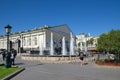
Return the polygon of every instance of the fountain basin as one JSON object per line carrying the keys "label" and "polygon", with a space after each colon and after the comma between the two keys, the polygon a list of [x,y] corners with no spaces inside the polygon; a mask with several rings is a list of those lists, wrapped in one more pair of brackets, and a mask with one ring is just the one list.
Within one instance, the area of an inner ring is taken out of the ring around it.
{"label": "fountain basin", "polygon": [[42,63],[69,63],[76,62],[80,62],[79,57],[75,55],[70,55],[72,56],[68,55],[52,55],[52,56],[50,55],[48,56],[49,55],[45,56],[41,55],[43,56],[39,55],[23,55],[22,54],[21,59],[25,60],[34,61],[40,61]]}

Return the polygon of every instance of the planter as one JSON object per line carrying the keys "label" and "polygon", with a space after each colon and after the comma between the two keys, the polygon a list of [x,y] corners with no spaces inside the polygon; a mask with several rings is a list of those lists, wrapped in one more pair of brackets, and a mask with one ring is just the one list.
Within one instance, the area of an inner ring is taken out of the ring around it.
{"label": "planter", "polygon": [[97,62],[95,63],[99,65],[112,66],[120,66],[120,63],[108,62]]}

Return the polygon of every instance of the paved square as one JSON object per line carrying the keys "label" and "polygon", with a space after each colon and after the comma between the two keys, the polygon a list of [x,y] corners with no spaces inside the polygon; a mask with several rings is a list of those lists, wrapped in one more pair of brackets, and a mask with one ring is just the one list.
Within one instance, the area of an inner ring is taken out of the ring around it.
{"label": "paved square", "polygon": [[16,65],[21,66],[26,68],[26,70],[25,70],[16,76],[12,79],[10,80],[119,80],[120,76],[120,67],[105,67],[97,66],[94,64],[90,62],[86,65],[80,66],[80,64],[79,63],[71,64],[43,64],[37,61],[28,61],[20,60],[19,56],[18,58],[17,56]]}

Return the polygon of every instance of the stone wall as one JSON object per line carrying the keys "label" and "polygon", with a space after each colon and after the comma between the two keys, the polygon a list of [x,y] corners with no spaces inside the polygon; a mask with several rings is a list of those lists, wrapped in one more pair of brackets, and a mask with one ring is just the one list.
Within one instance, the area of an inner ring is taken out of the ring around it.
{"label": "stone wall", "polygon": [[39,61],[43,63],[69,63],[76,62],[80,62],[79,57],[75,56],[41,56],[31,55],[33,56],[29,55],[23,55],[22,54],[21,59],[25,60],[29,60],[34,61],[32,60],[37,61]]}

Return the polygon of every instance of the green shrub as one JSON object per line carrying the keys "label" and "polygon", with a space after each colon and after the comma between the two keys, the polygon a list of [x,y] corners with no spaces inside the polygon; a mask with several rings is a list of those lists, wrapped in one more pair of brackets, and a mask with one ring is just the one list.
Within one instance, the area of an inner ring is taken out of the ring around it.
{"label": "green shrub", "polygon": [[115,60],[109,59],[105,59],[104,62],[115,62]]}
{"label": "green shrub", "polygon": [[102,59],[100,59],[95,62],[104,62],[104,60]]}

